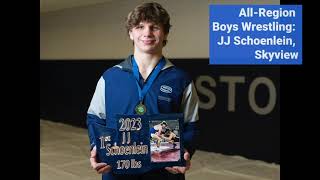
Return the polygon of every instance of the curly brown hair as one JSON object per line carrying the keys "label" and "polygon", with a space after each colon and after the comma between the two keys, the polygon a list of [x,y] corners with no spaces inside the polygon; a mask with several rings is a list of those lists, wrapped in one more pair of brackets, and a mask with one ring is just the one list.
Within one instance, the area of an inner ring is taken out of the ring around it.
{"label": "curly brown hair", "polygon": [[[160,4],[154,2],[150,2],[148,3],[144,3],[137,6],[129,13],[126,19],[125,28],[126,26],[127,34],[133,28],[137,26],[140,22],[144,21],[148,22],[152,22],[159,25],[163,28],[165,34],[167,35],[169,32],[171,26],[170,23],[170,17],[168,13]],[[164,46],[167,42],[167,40],[164,40]]]}

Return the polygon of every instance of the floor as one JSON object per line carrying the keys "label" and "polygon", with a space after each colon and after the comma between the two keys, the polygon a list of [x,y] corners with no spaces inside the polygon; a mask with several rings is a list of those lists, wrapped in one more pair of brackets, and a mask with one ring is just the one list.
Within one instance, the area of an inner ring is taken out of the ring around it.
{"label": "floor", "polygon": [[[91,169],[89,161],[89,150],[87,132],[88,130],[60,123],[40,119],[40,180],[100,180],[101,176]],[[186,174],[186,180],[276,180],[280,179],[280,165],[267,163],[262,161],[251,160],[238,156],[229,156],[211,152],[197,151],[192,158],[192,167]]]}

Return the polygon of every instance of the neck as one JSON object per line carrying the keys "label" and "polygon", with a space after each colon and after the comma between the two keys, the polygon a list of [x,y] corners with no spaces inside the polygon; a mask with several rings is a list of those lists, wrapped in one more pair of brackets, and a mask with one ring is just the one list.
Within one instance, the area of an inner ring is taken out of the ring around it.
{"label": "neck", "polygon": [[162,56],[162,54],[144,54],[134,53],[134,56],[139,69],[139,71],[142,76],[145,81],[155,67],[159,61]]}

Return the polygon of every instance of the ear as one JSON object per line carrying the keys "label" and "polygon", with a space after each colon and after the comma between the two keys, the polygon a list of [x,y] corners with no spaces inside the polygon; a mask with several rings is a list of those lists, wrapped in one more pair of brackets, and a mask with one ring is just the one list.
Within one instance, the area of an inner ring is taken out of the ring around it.
{"label": "ear", "polygon": [[129,32],[129,36],[132,41],[133,39],[133,35],[131,29]]}
{"label": "ear", "polygon": [[168,34],[165,34],[164,36],[164,40],[168,40],[167,39]]}

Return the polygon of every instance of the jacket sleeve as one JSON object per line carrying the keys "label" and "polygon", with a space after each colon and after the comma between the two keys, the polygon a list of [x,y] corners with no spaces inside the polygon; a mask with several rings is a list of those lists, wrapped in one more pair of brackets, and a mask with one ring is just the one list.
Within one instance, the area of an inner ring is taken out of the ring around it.
{"label": "jacket sleeve", "polygon": [[197,148],[195,148],[196,144],[196,140],[199,134],[198,125],[198,119],[199,121],[198,113],[199,99],[193,82],[191,81],[184,91],[181,103],[181,108],[184,115],[185,122],[184,123],[184,135],[183,133],[184,146],[188,151],[190,154],[191,158]]}
{"label": "jacket sleeve", "polygon": [[87,113],[87,118],[86,123],[87,123],[89,139],[90,143],[90,151],[95,145],[95,140],[94,142],[95,136],[94,138],[94,133],[92,125],[93,123],[97,123],[102,125],[106,125],[106,121],[105,102],[105,81],[103,77],[101,77],[98,82],[93,96],[89,107]]}

